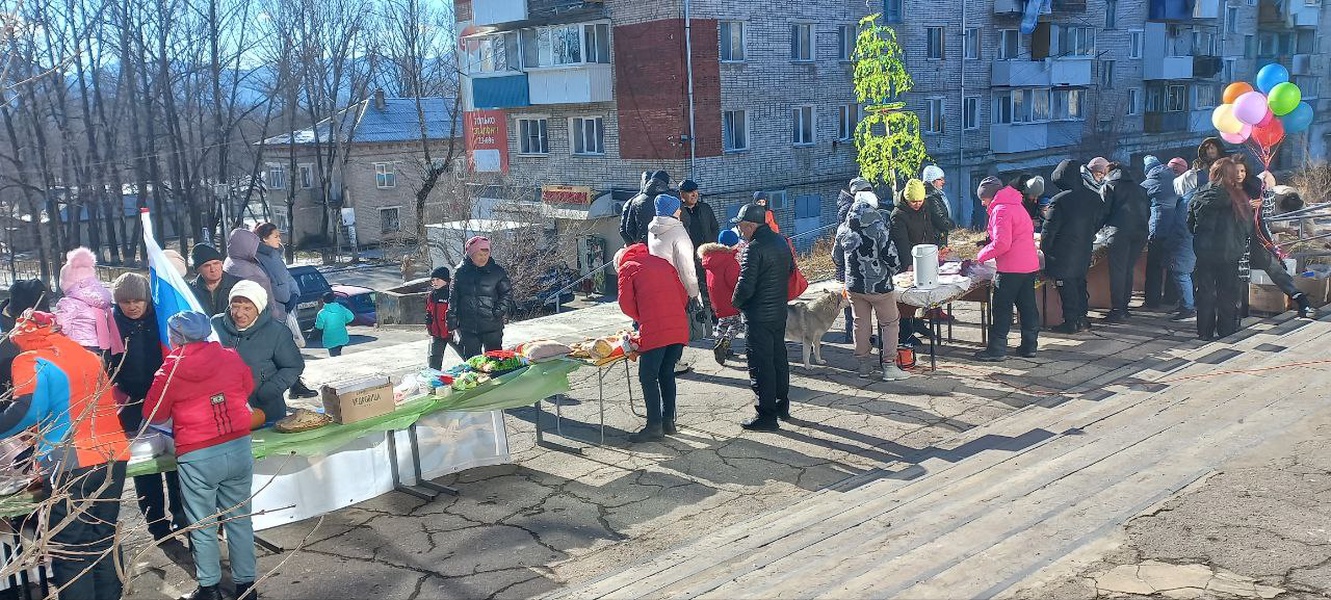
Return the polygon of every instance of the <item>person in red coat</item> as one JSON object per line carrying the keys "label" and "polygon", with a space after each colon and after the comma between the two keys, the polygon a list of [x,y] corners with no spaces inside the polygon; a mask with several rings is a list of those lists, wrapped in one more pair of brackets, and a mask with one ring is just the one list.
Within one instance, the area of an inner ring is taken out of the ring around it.
{"label": "person in red coat", "polygon": [[689,340],[689,326],[686,308],[688,296],[673,266],[663,258],[651,255],[645,243],[635,243],[622,250],[617,257],[619,304],[623,312],[639,324],[639,378],[646,401],[647,421],[645,428],[629,437],[630,442],[637,443],[661,439],[665,434],[676,434],[676,386],[674,368]]}
{"label": "person in red coat", "polygon": [[432,369],[438,370],[442,368],[443,355],[446,348],[452,347],[464,361],[467,357],[462,355],[461,349],[457,347],[447,324],[446,316],[449,310],[450,274],[448,267],[438,267],[433,270],[430,281],[431,289],[426,301],[426,322],[428,331],[431,337],[431,343],[429,347],[428,366]]}
{"label": "person in red coat", "polygon": [[736,335],[744,333],[744,324],[739,310],[734,307],[731,299],[738,281],[740,270],[737,247],[739,236],[732,230],[725,230],[720,234],[718,243],[703,244],[697,251],[706,275],[706,284],[715,315],[718,319],[717,326],[716,342],[713,349],[715,360],[722,365],[731,354],[731,346]]}

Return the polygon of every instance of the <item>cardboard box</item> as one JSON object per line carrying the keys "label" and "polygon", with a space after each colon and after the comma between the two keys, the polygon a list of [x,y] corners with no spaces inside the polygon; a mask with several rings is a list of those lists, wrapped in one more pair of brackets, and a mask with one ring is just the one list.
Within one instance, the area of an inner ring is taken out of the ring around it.
{"label": "cardboard box", "polygon": [[390,413],[395,407],[393,388],[388,377],[383,376],[321,386],[322,402],[326,413],[339,423],[345,424],[357,422]]}
{"label": "cardboard box", "polygon": [[1272,315],[1284,313],[1289,309],[1288,299],[1280,289],[1273,285],[1249,284],[1249,312],[1267,315]]}
{"label": "cardboard box", "polygon": [[1302,277],[1295,277],[1294,281],[1296,288],[1307,296],[1312,306],[1320,308],[1326,305],[1331,299],[1331,286],[1327,283],[1331,280]]}

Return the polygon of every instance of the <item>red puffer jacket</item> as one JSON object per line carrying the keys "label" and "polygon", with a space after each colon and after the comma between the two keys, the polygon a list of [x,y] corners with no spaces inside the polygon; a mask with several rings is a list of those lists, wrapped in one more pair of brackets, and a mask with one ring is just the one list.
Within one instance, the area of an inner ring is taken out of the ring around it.
{"label": "red puffer jacket", "polygon": [[446,317],[449,307],[448,299],[449,293],[448,286],[437,290],[433,290],[427,295],[426,316],[427,329],[430,335],[436,338],[450,339],[452,335],[447,326]]}
{"label": "red puffer jacket", "polygon": [[640,344],[639,350],[643,352],[676,344],[687,344],[689,340],[689,326],[686,308],[688,297],[673,266],[664,259],[651,255],[645,243],[635,243],[621,251],[618,268],[619,303],[622,311],[639,324]]}
{"label": "red puffer jacket", "polygon": [[251,416],[248,399],[255,386],[251,370],[234,350],[225,348],[216,342],[197,342],[178,347],[165,359],[144,402],[144,415],[154,423],[161,423],[171,419],[177,456],[244,437],[250,434]]}
{"label": "red puffer jacket", "polygon": [[738,315],[739,311],[731,303],[740,272],[736,249],[717,243],[707,243],[699,247],[698,253],[705,271],[707,290],[716,318],[725,318]]}

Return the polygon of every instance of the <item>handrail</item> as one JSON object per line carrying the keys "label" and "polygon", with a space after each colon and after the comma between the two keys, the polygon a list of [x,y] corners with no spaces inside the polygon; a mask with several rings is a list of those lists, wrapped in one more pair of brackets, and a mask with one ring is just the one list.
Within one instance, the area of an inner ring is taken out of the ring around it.
{"label": "handrail", "polygon": [[601,266],[590,271],[568,285],[552,293],[544,300],[543,304],[555,303],[556,313],[559,313],[562,305],[559,301],[563,294],[571,290],[608,267],[613,266],[613,261],[607,261]]}

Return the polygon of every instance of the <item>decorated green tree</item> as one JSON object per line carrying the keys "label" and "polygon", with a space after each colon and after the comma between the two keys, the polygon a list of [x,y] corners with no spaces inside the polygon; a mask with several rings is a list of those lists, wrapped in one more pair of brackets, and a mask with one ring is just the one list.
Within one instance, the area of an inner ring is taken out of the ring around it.
{"label": "decorated green tree", "polygon": [[880,24],[879,15],[873,14],[861,20],[854,55],[854,84],[858,102],[864,106],[865,115],[856,128],[855,139],[861,176],[872,182],[890,183],[897,190],[899,180],[916,176],[929,157],[920,133],[920,123],[917,115],[905,109],[905,103],[897,100],[899,95],[913,88],[915,82],[905,67],[903,50],[893,29]]}

